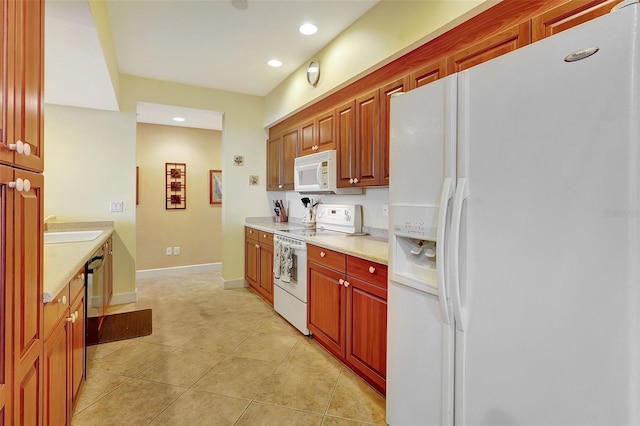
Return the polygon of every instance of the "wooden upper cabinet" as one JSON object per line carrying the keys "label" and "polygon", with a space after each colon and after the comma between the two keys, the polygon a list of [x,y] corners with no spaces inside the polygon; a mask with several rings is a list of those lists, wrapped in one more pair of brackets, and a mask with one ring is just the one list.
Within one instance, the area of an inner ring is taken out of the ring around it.
{"label": "wooden upper cabinet", "polygon": [[11,163],[23,168],[41,172],[44,166],[43,151],[43,98],[44,94],[43,85],[44,45],[43,41],[44,29],[44,1],[10,1],[7,6],[7,45],[12,47],[6,59],[6,83],[4,87],[9,90],[3,97],[3,116],[6,112],[6,120],[3,124],[4,133],[2,139],[3,146],[0,150],[0,161]]}
{"label": "wooden upper cabinet", "polygon": [[336,145],[336,124],[336,114],[335,110],[331,110],[316,117],[316,144],[317,148],[316,151],[322,151],[331,149],[335,149]]}
{"label": "wooden upper cabinet", "polygon": [[353,177],[355,174],[355,167],[351,159],[355,157],[355,101],[350,101],[336,108],[336,125],[337,139],[336,143],[338,161],[337,168],[338,172],[337,183],[338,187],[348,187],[352,186]]}
{"label": "wooden upper cabinet", "polygon": [[316,134],[315,119],[312,119],[307,122],[303,123],[300,127],[300,132],[299,151],[301,156],[310,154],[316,152]]}
{"label": "wooden upper cabinet", "polygon": [[380,115],[380,155],[381,161],[379,162],[380,166],[379,174],[381,178],[380,185],[389,185],[389,140],[390,118],[390,102],[392,94],[409,91],[409,76],[392,82],[380,88],[380,106],[381,110]]}
{"label": "wooden upper cabinet", "polygon": [[553,35],[575,26],[609,13],[612,8],[622,0],[571,0],[564,4],[532,19],[532,41],[537,41]]}
{"label": "wooden upper cabinet", "polygon": [[298,148],[298,128],[287,132],[281,136],[272,138],[267,141],[267,190],[293,190],[294,186],[294,162]]}
{"label": "wooden upper cabinet", "polygon": [[447,59],[442,59],[432,63],[418,70],[411,73],[409,77],[409,90],[419,87],[437,80],[446,76],[447,74]]}
{"label": "wooden upper cabinet", "polygon": [[524,46],[531,42],[531,25],[528,20],[527,22],[517,25],[497,34],[482,40],[455,53],[448,58],[448,73],[454,73],[459,72],[495,58]]}
{"label": "wooden upper cabinet", "polygon": [[371,186],[380,185],[379,165],[380,159],[380,124],[379,90],[374,90],[356,99],[356,157],[351,161],[355,161],[356,175],[354,179],[353,185],[358,186]]}

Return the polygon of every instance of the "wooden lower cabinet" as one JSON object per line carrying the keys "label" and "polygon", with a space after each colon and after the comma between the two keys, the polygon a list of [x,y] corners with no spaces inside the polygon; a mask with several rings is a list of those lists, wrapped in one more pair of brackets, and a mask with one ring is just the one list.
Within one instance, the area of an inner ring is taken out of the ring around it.
{"label": "wooden lower cabinet", "polygon": [[274,254],[273,239],[273,234],[268,232],[261,231],[255,228],[245,227],[245,279],[253,289],[269,303],[273,306],[273,258]]}
{"label": "wooden lower cabinet", "polygon": [[85,358],[85,305],[84,270],[78,272],[72,281],[50,302],[44,305],[44,323],[45,337],[43,361],[44,389],[43,396],[44,414],[44,425],[57,426],[70,425],[73,412],[78,400],[80,390],[84,382]]}
{"label": "wooden lower cabinet", "polygon": [[383,394],[386,392],[386,378],[387,266],[308,244],[308,326],[315,339]]}

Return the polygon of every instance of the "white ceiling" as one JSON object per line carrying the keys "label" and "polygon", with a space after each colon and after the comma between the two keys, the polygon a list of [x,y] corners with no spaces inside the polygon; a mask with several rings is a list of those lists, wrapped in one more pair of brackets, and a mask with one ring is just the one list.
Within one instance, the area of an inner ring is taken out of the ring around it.
{"label": "white ceiling", "polygon": [[[260,96],[267,94],[373,6],[379,0],[248,0],[246,9],[239,9],[233,6],[242,0],[107,0],[106,4],[118,66],[120,73]],[[84,0],[47,0],[45,28],[45,101],[49,103],[112,110],[117,110],[117,104],[88,3]],[[298,27],[304,22],[312,22],[320,28],[315,35],[305,36],[298,32]],[[139,112],[139,120],[154,113],[154,104],[144,104],[145,114]],[[285,63],[279,68],[271,68],[265,63],[274,57]],[[157,106],[158,113],[166,115],[168,106]],[[187,114],[183,108],[182,114],[170,112],[170,116]]]}

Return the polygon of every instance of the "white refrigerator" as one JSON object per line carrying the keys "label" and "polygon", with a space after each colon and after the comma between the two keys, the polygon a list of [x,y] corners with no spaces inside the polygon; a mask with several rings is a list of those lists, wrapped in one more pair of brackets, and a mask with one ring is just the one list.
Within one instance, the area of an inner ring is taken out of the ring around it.
{"label": "white refrigerator", "polygon": [[392,425],[640,425],[640,110],[639,3],[634,4],[483,64],[391,99],[389,272],[388,309],[387,424]]}

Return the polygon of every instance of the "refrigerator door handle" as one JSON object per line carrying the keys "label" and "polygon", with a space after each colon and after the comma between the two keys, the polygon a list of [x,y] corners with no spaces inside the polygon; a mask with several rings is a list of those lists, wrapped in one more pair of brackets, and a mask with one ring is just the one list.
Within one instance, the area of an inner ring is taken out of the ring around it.
{"label": "refrigerator door handle", "polygon": [[456,191],[452,210],[451,241],[450,247],[451,249],[450,263],[451,269],[451,282],[453,309],[456,322],[456,328],[460,331],[465,331],[465,313],[462,304],[461,295],[459,265],[460,243],[460,233],[462,218],[462,214],[463,204],[467,197],[467,178],[460,178],[457,180]]}
{"label": "refrigerator door handle", "polygon": [[448,325],[451,324],[452,320],[449,302],[448,289],[448,281],[446,278],[446,260],[445,256],[446,238],[446,230],[447,220],[449,213],[449,202],[452,197],[453,185],[453,178],[445,178],[443,182],[438,217],[436,243],[436,266],[438,282],[439,298],[444,323]]}

